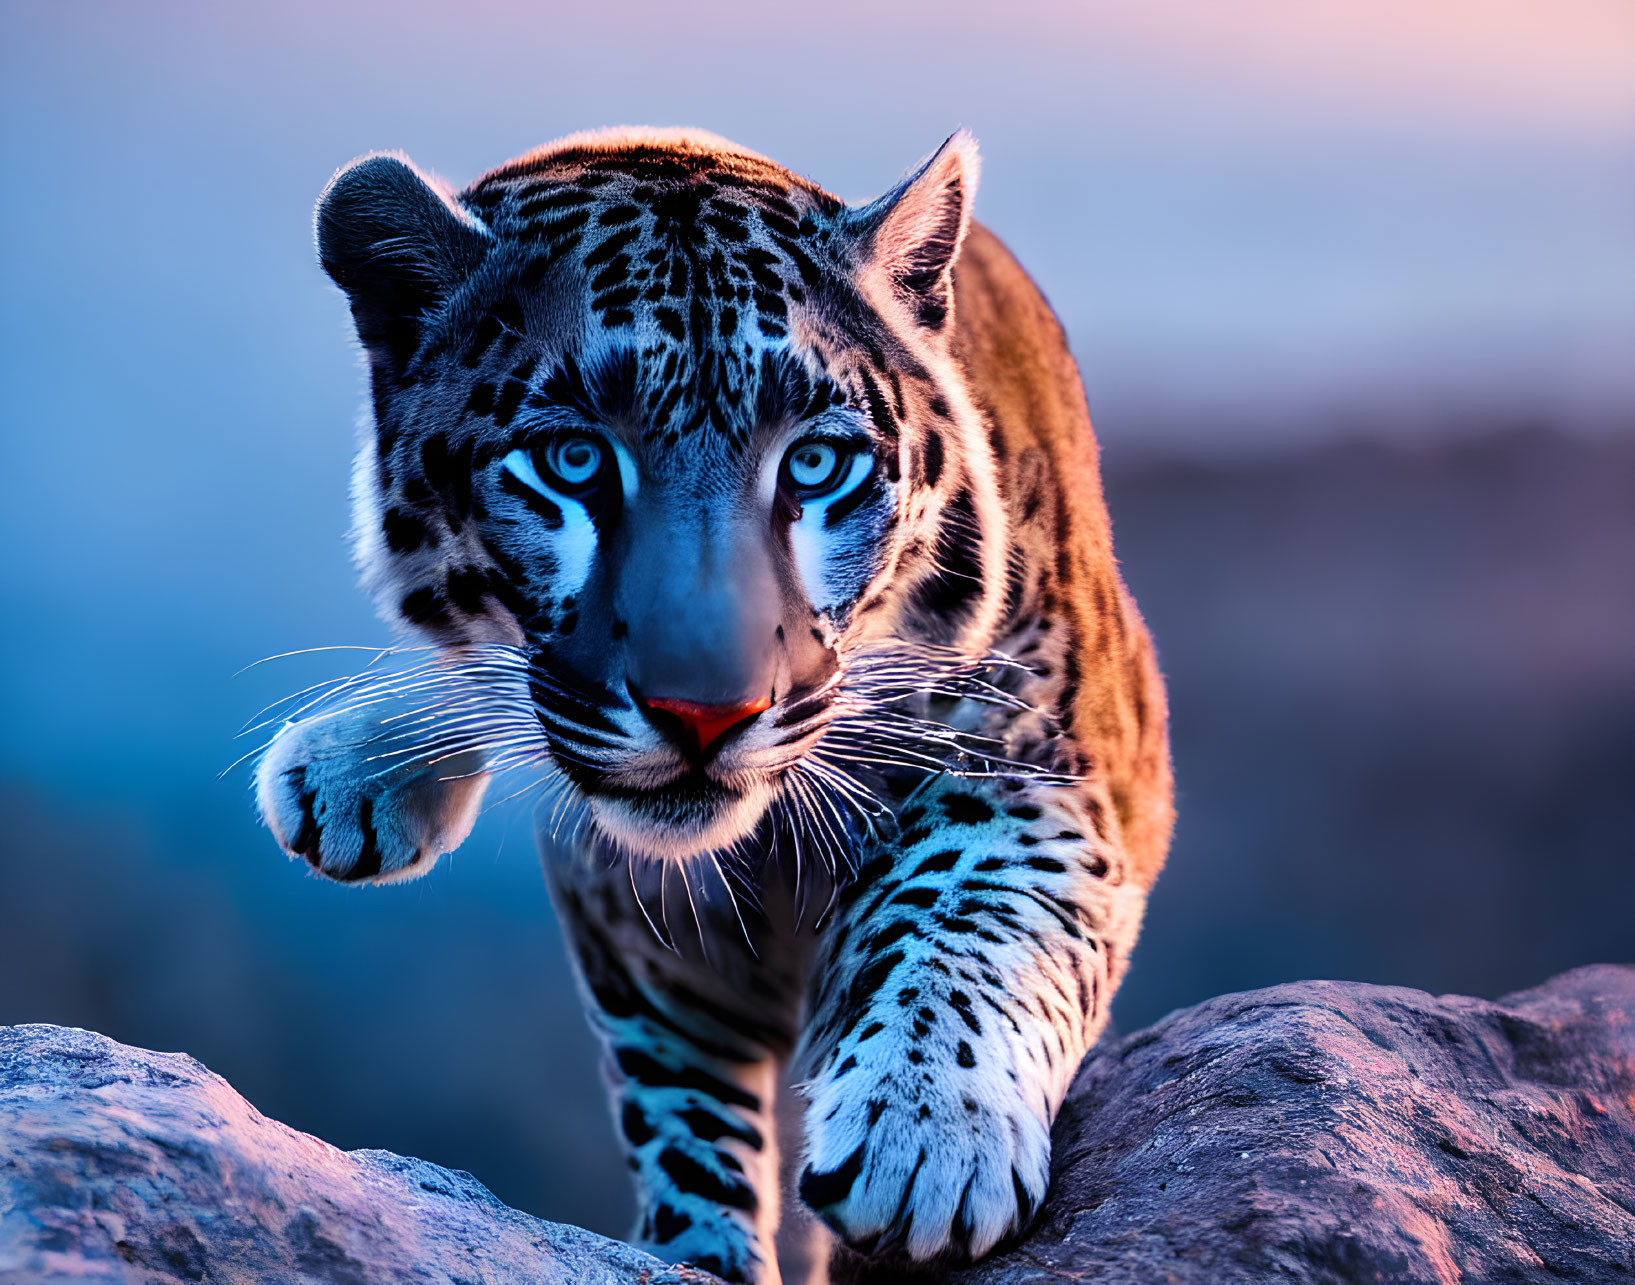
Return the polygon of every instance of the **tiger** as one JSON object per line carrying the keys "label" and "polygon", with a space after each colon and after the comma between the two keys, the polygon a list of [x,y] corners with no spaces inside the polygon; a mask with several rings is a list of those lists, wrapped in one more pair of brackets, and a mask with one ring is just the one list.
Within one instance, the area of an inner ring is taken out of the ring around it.
{"label": "tiger", "polygon": [[369,384],[352,488],[354,549],[363,581],[404,650],[284,717],[255,770],[259,813],[285,852],[342,883],[388,883],[422,874],[469,835],[494,777],[521,769],[541,788],[537,833],[549,889],[603,1059],[614,1123],[638,1192],[634,1243],[664,1260],[763,1285],[836,1261],[944,1265],[972,1261],[1025,1232],[1048,1190],[1051,1122],[1125,972],[1173,824],[1166,700],[1152,642],[1116,567],[1084,389],[1060,324],[1016,258],[971,213],[981,167],[976,140],[962,129],[877,200],[851,205],[767,158],[700,130],[619,129],[572,135],[497,167],[458,191],[397,153],[368,154],[334,174],[315,211],[318,260],[348,301]]}

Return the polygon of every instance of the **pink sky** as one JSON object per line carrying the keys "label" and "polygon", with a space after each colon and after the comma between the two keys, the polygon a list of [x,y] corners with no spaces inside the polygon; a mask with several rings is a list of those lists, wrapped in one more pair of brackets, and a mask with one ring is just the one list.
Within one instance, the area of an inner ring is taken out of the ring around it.
{"label": "pink sky", "polygon": [[1323,0],[1148,0],[1132,4],[1021,4],[1017,10],[1044,35],[1058,23],[1093,46],[1106,39],[1128,44],[1181,70],[1192,70],[1258,97],[1296,99],[1343,114],[1408,117],[1425,114],[1512,127],[1556,129],[1627,137],[1635,132],[1635,5],[1628,0],[1368,0],[1364,3]]}
{"label": "pink sky", "polygon": [[[1311,434],[1332,425],[1506,416],[1635,423],[1635,0],[848,0],[799,5],[768,0],[462,0],[291,0],[223,5],[194,0],[20,8],[0,52],[0,106],[18,127],[1,136],[10,173],[33,175],[35,196],[0,219],[12,244],[53,245],[111,174],[189,207],[189,238],[216,237],[216,253],[266,275],[240,281],[234,298],[328,303],[310,274],[310,203],[331,169],[365,150],[400,147],[453,182],[572,129],[622,123],[697,124],[773,156],[851,200],[871,198],[960,124],[978,134],[985,162],[976,213],[1011,243],[1063,315],[1107,434],[1161,420],[1233,441],[1231,433]],[[145,298],[145,273],[204,289],[163,207],[139,205],[17,288],[60,295],[64,262]]]}
{"label": "pink sky", "polygon": [[[218,7],[186,0],[155,6],[194,26],[239,32],[254,42],[320,43],[366,55],[369,49],[459,55],[463,46],[484,46],[502,67],[522,48],[538,50],[541,75],[576,49],[591,57],[613,45],[630,51],[638,64],[651,49],[712,63],[711,51],[785,57],[802,68],[804,49],[936,59],[954,52],[989,56],[1000,80],[1013,73],[1016,59],[1082,57],[1088,69],[1133,58],[1158,77],[1203,82],[1222,94],[1358,118],[1436,118],[1478,126],[1565,130],[1600,136],[1635,137],[1635,3],[1625,0],[1004,0],[828,0],[821,8],[766,0],[610,0],[570,4],[522,0],[396,0],[289,0],[281,4]],[[508,32],[507,50],[494,47],[493,37]]]}

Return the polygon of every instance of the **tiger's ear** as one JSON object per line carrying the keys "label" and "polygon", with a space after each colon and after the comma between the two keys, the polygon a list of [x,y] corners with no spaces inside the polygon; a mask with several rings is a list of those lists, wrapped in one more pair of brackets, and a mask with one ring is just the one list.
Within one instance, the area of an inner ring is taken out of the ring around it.
{"label": "tiger's ear", "polygon": [[481,261],[489,237],[484,226],[460,206],[448,186],[424,174],[400,154],[370,154],[339,170],[319,198],[315,217],[317,246],[322,267],[348,296],[359,337],[376,366],[400,373],[419,347],[423,316],[440,306]]}
{"label": "tiger's ear", "polygon": [[936,332],[944,327],[952,306],[951,270],[971,221],[971,208],[981,168],[976,139],[963,128],[951,136],[934,154],[890,192],[853,213],[860,241],[859,283],[888,291],[900,301],[917,325]]}

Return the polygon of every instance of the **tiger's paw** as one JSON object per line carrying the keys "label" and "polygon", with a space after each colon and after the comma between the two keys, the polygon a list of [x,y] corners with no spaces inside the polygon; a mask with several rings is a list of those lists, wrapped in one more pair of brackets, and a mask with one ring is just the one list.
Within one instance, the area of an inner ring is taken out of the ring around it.
{"label": "tiger's paw", "polygon": [[[758,1239],[753,1215],[770,1193],[753,1192],[748,1185],[741,1187],[732,1207],[671,1185],[671,1175],[663,1170],[643,1175],[649,1201],[630,1242],[662,1261],[707,1272],[734,1285],[754,1285],[777,1280],[776,1252]],[[690,1159],[684,1151],[668,1149],[661,1153],[678,1173],[687,1170],[693,1181],[708,1173],[707,1165]]]}
{"label": "tiger's paw", "polygon": [[475,753],[429,761],[397,755],[378,721],[355,714],[318,717],[283,727],[263,756],[256,770],[256,792],[261,818],[288,855],[303,858],[317,873],[345,883],[390,883],[418,877],[468,837],[489,779]]}
{"label": "tiger's paw", "polygon": [[808,1160],[798,1185],[803,1201],[850,1246],[866,1254],[905,1255],[914,1261],[977,1259],[1004,1238],[1025,1228],[1043,1200],[1049,1177],[1049,1133],[1047,1123],[1025,1104],[1011,1080],[981,1079],[961,1063],[938,1071],[931,1061],[904,1062],[883,1073],[863,1062],[826,1069],[809,1089]]}

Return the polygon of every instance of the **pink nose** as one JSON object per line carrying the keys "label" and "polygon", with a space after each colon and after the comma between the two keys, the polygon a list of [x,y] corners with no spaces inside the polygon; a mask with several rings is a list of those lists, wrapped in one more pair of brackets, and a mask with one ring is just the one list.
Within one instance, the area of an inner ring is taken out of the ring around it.
{"label": "pink nose", "polygon": [[730,730],[770,707],[770,698],[762,697],[754,701],[729,705],[707,705],[684,700],[660,698],[641,701],[646,708],[659,710],[681,722],[695,752],[703,754]]}

